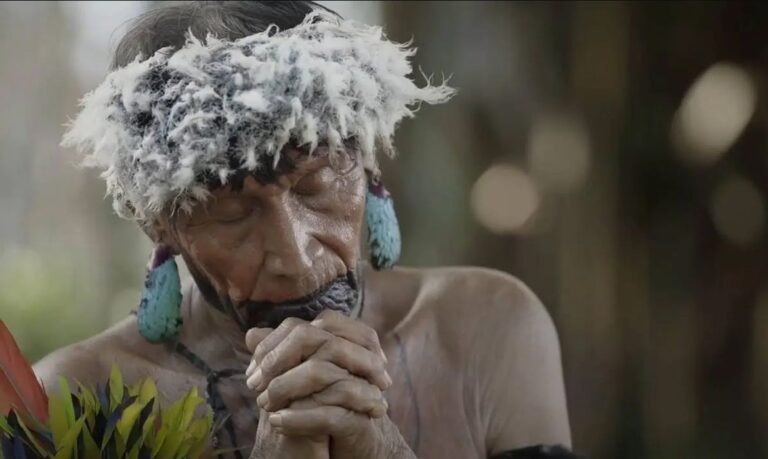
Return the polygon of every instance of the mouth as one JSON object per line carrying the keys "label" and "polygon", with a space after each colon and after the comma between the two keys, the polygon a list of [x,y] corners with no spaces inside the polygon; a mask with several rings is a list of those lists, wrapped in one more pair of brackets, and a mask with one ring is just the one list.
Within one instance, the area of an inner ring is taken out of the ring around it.
{"label": "mouth", "polygon": [[246,322],[249,328],[256,327],[262,328],[266,327],[275,328],[284,320],[289,317],[294,317],[308,321],[314,320],[321,312],[328,309],[337,311],[349,315],[359,299],[360,294],[357,280],[352,272],[340,277],[318,290],[309,295],[293,300],[277,303],[261,301],[251,301],[242,305]]}

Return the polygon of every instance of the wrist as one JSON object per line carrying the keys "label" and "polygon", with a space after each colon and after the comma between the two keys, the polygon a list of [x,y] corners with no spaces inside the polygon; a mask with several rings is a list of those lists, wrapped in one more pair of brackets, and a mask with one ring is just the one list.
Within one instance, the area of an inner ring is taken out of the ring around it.
{"label": "wrist", "polygon": [[409,446],[403,443],[402,445],[398,445],[394,448],[392,450],[388,456],[386,456],[386,459],[417,459],[415,453],[411,450]]}
{"label": "wrist", "polygon": [[379,457],[383,459],[417,459],[415,454],[405,440],[396,425],[386,416],[383,420],[385,427],[381,432],[385,438],[383,440],[380,444],[385,449]]}

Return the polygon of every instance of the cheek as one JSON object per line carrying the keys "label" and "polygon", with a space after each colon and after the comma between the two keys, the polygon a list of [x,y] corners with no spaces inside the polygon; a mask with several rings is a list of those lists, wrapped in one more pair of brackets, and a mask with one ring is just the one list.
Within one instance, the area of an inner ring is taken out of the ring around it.
{"label": "cheek", "polygon": [[348,268],[353,268],[359,258],[362,227],[365,207],[365,191],[364,180],[354,184],[351,191],[341,192],[330,207],[319,216],[316,226],[315,238],[341,258]]}
{"label": "cheek", "polygon": [[254,263],[258,258],[258,254],[252,253],[255,248],[250,244],[244,244],[243,237],[233,234],[212,234],[202,231],[192,231],[179,237],[182,247],[186,254],[187,262],[190,263],[208,279],[218,291],[223,292],[228,290],[230,285],[238,277],[238,273],[253,273],[253,266],[244,267],[242,262]]}

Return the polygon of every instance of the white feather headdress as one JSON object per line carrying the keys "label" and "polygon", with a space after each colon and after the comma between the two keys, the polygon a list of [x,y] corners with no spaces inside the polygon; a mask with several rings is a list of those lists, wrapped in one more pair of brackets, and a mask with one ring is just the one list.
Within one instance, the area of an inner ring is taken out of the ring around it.
{"label": "white feather headdress", "polygon": [[110,73],[102,84],[81,99],[82,110],[70,124],[61,145],[75,146],[85,154],[84,164],[101,170],[117,214],[125,218],[145,220],[169,206],[188,210],[191,203],[208,195],[205,178],[216,177],[223,185],[237,169],[254,170],[276,164],[282,149],[289,142],[308,146],[311,153],[321,141],[333,152],[344,151],[344,140],[354,138],[368,170],[377,171],[376,152],[394,155],[392,140],[396,125],[402,118],[414,116],[413,108],[422,102],[433,104],[447,101],[456,91],[446,85],[417,87],[408,76],[412,71],[409,59],[416,51],[409,44],[397,44],[386,39],[380,27],[368,26],[341,19],[320,10],[309,14],[300,25],[280,32],[275,25],[263,32],[232,41],[221,40],[209,35],[205,43],[188,33],[186,44],[180,49],[163,48],[147,59],[140,55],[133,62]]}

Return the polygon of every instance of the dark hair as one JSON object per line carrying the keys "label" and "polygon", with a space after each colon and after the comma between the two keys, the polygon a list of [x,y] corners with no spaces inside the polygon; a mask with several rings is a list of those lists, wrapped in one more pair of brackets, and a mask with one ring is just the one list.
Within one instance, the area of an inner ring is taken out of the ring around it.
{"label": "dark hair", "polygon": [[140,54],[146,59],[160,49],[169,46],[178,49],[184,45],[186,31],[191,30],[194,36],[204,40],[208,32],[222,39],[233,40],[264,31],[273,23],[282,31],[299,25],[308,13],[321,8],[338,16],[335,12],[312,1],[192,1],[186,3],[162,7],[150,10],[134,20],[116,48],[110,68],[112,70],[129,64]]}

